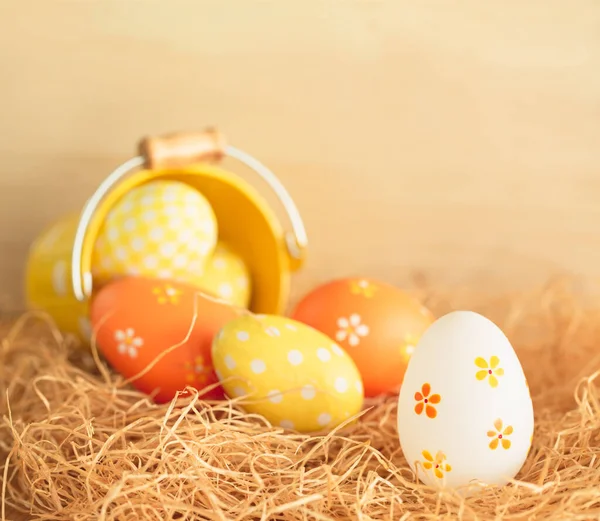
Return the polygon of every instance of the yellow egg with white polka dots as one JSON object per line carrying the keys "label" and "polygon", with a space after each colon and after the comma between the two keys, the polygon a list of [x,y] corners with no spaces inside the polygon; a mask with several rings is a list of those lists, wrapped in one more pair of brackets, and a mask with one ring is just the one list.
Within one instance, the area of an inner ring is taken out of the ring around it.
{"label": "yellow egg with white polka dots", "polygon": [[243,307],[248,307],[250,299],[251,289],[251,282],[248,267],[244,261],[227,243],[219,242],[211,259],[207,262],[204,274],[196,281],[196,285],[214,296],[222,299],[233,305]]}
{"label": "yellow egg with white polka dots", "polygon": [[231,398],[243,397],[240,405],[249,413],[261,415],[273,425],[302,432],[315,432],[333,429],[360,412],[364,399],[362,379],[356,366],[348,354],[324,334],[306,325],[283,316],[267,315],[243,315],[227,323],[216,336],[212,348],[213,365],[227,395]]}
{"label": "yellow egg with white polka dots", "polygon": [[96,282],[104,283],[116,277],[128,275],[142,275],[184,282],[192,282],[201,275],[217,244],[217,224],[215,214],[208,200],[198,191],[185,183],[174,181],[153,181],[135,188],[123,196],[108,214],[102,226],[94,249],[92,261],[92,272]]}

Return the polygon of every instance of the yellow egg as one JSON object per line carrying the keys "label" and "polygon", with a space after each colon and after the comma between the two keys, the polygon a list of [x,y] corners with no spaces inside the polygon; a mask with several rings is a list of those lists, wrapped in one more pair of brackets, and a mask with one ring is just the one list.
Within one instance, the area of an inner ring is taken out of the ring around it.
{"label": "yellow egg", "polygon": [[125,275],[140,275],[189,282],[202,274],[206,263],[212,254],[217,243],[217,225],[215,215],[207,199],[199,192],[185,183],[174,181],[154,181],[135,188],[122,197],[109,213],[101,228],[93,253],[92,270],[95,280],[101,283]]}
{"label": "yellow egg", "polygon": [[226,301],[235,306],[248,307],[250,299],[251,289],[250,275],[247,267],[244,261],[230,246],[223,242],[219,242],[212,257],[208,262],[205,268],[204,274],[197,280],[196,285],[209,293]]}
{"label": "yellow egg", "polygon": [[359,371],[349,355],[324,334],[308,326],[286,317],[270,315],[245,315],[232,320],[224,326],[214,340],[212,350],[213,365],[226,393],[230,398],[245,396],[242,407],[249,413],[263,415],[272,425],[303,432],[315,432],[334,428],[361,410],[364,398],[363,386]]}

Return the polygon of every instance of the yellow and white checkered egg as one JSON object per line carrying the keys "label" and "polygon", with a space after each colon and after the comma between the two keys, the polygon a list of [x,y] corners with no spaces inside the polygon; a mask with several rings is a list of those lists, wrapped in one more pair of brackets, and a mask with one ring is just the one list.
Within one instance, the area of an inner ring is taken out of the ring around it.
{"label": "yellow and white checkered egg", "polygon": [[227,243],[219,242],[212,257],[207,263],[204,274],[194,283],[207,292],[228,302],[236,306],[248,307],[251,293],[251,281],[248,268],[242,257],[235,252]]}
{"label": "yellow and white checkered egg", "polygon": [[198,191],[185,183],[174,181],[154,181],[133,189],[121,198],[108,214],[102,226],[93,252],[92,272],[97,282],[104,282],[123,275],[141,275],[187,282],[192,282],[202,274],[208,260],[214,251],[218,235],[216,217],[207,199]]}

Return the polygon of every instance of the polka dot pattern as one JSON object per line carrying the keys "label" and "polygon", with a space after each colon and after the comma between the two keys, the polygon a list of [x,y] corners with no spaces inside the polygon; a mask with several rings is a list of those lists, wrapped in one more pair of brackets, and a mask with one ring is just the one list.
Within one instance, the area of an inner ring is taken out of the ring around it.
{"label": "polka dot pattern", "polygon": [[334,354],[341,357],[342,356],[344,356],[344,351],[336,344],[332,344],[331,348]]}
{"label": "polka dot pattern", "polygon": [[332,419],[331,415],[328,413],[320,413],[317,419],[318,424],[323,427],[327,426],[331,423]]}
{"label": "polka dot pattern", "polygon": [[279,330],[277,328],[273,327],[268,327],[264,329],[267,335],[274,337],[278,337],[282,335],[281,334]]}
{"label": "polka dot pattern", "polygon": [[52,275],[52,285],[55,292],[57,296],[64,297],[67,293],[67,272],[68,270],[66,262],[61,260],[55,263],[53,268]]}
{"label": "polka dot pattern", "polygon": [[217,295],[222,298],[228,300],[233,296],[234,291],[232,285],[229,283],[225,282],[220,284],[217,290]]}
{"label": "polka dot pattern", "polygon": [[70,264],[73,241],[79,218],[79,214],[69,214],[47,227],[33,242],[29,250],[25,273],[26,283],[26,299],[30,307],[47,311],[62,332],[73,334],[86,343],[90,341],[91,329],[88,322],[84,317],[89,317],[89,301],[79,302],[74,298],[71,282]]}
{"label": "polka dot pattern", "polygon": [[236,397],[242,397],[246,395],[247,393],[245,389],[241,387],[234,387],[233,390],[233,396]]}
{"label": "polka dot pattern", "polygon": [[236,368],[236,364],[234,359],[230,356],[232,355],[226,355],[224,359],[225,364],[227,368],[227,369],[232,370]]}
{"label": "polka dot pattern", "polygon": [[239,341],[244,342],[248,341],[250,337],[249,333],[246,331],[239,331],[236,336]]}
{"label": "polka dot pattern", "polygon": [[301,395],[304,400],[310,400],[314,399],[316,395],[316,391],[313,385],[306,385],[302,388],[301,393]]}
{"label": "polka dot pattern", "polygon": [[283,400],[283,396],[281,392],[277,390],[272,390],[267,393],[267,395],[269,399],[272,403],[277,404],[281,403]]}
{"label": "polka dot pattern", "polygon": [[[154,181],[133,189],[122,197],[109,212],[102,226],[93,252],[92,271],[96,280],[106,281],[118,276],[128,274],[133,270],[142,275],[163,278],[192,283],[201,276],[209,255],[214,251],[217,240],[217,225],[214,213],[207,199],[192,187],[178,181]],[[202,260],[197,271],[189,269],[193,260]]]}
{"label": "polka dot pattern", "polygon": [[335,390],[339,393],[345,393],[348,389],[348,383],[346,379],[342,377],[337,377],[335,380],[334,386]]}
{"label": "polka dot pattern", "polygon": [[265,372],[266,370],[266,365],[264,361],[257,359],[252,361],[250,365],[251,369],[254,374],[261,374]]}
{"label": "polka dot pattern", "polygon": [[227,395],[236,399],[240,382],[244,382],[244,386],[252,390],[252,400],[242,405],[248,413],[261,415],[274,425],[303,432],[314,432],[332,428],[360,412],[363,403],[362,380],[352,359],[321,332],[285,317],[268,315],[253,316],[243,315],[225,324],[213,346],[212,358],[215,366],[225,380],[221,380]]}
{"label": "polka dot pattern", "polygon": [[325,348],[319,348],[316,353],[319,360],[323,362],[327,362],[331,360],[331,355],[330,351]]}
{"label": "polka dot pattern", "polygon": [[287,359],[291,365],[296,366],[300,365],[303,361],[304,358],[301,351],[297,350],[292,350],[288,352],[288,354]]}
{"label": "polka dot pattern", "polygon": [[206,292],[236,306],[249,307],[251,292],[250,273],[242,257],[230,246],[224,242],[219,242],[210,260],[206,265],[203,273],[196,281],[197,286]]}

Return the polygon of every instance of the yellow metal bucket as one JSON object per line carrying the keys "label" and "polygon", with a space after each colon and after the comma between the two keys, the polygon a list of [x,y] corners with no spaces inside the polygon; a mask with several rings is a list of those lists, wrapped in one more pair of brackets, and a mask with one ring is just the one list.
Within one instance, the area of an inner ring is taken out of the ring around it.
{"label": "yellow metal bucket", "polygon": [[[207,133],[175,135],[141,141],[141,155],[122,164],[103,181],[88,201],[81,214],[67,216],[46,229],[31,245],[26,270],[26,297],[29,308],[44,310],[49,313],[63,332],[74,334],[87,343],[90,338],[89,303],[95,288],[91,270],[93,248],[102,224],[108,213],[121,197],[133,188],[158,179],[165,179],[183,182],[196,189],[210,202],[217,219],[220,239],[232,245],[245,261],[250,273],[253,291],[249,308],[255,313],[280,314],[285,311],[289,295],[290,275],[301,267],[304,261],[307,242],[304,225],[294,202],[282,184],[268,168],[246,153],[225,143],[219,134],[207,130]],[[286,211],[292,230],[286,231],[271,207],[256,189],[240,176],[223,169],[214,163],[224,156],[232,157],[250,168],[269,185]]]}

